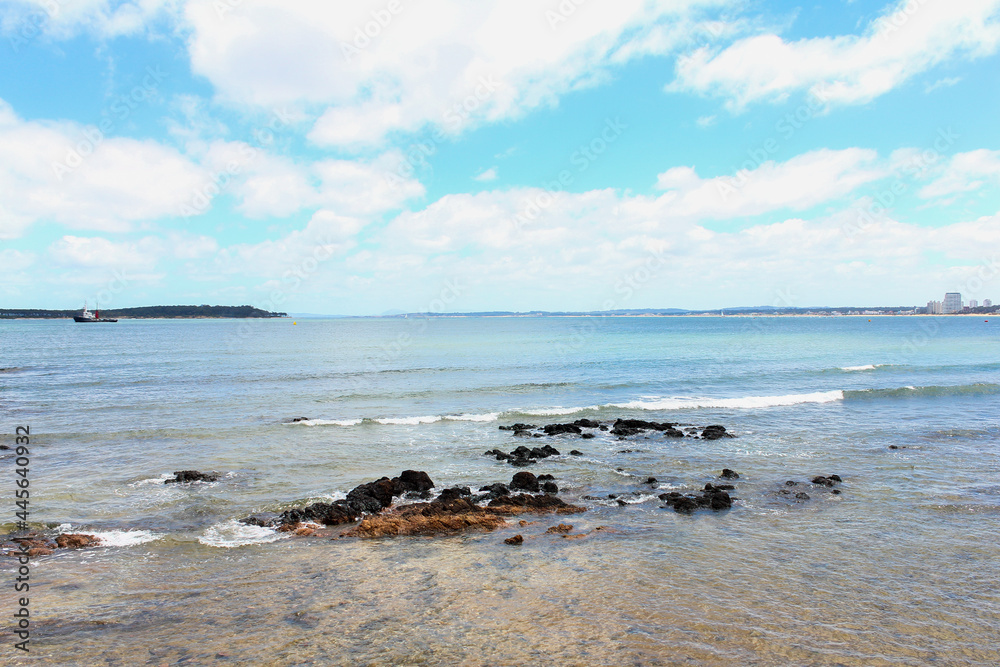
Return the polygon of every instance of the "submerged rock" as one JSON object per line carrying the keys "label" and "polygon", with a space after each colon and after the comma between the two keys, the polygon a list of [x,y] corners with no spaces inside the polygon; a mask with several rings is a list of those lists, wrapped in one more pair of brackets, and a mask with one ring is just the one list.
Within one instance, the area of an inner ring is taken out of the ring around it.
{"label": "submerged rock", "polygon": [[504,540],[504,543],[508,545],[519,545],[523,543],[524,539],[521,534],[518,534]]}
{"label": "submerged rock", "polygon": [[205,482],[214,482],[220,480],[220,474],[214,472],[210,473],[203,473],[196,470],[183,470],[174,472],[174,478],[166,479],[163,483],[176,483]]}
{"label": "submerged rock", "polygon": [[727,479],[737,479],[740,477],[739,473],[725,467],[720,474],[720,478]]}
{"label": "submerged rock", "polygon": [[344,536],[368,538],[377,537],[411,535],[430,535],[451,533],[474,529],[490,531],[506,524],[506,520],[497,513],[478,506],[463,497],[442,501],[436,500],[429,503],[420,503],[406,506],[376,516],[366,517],[354,528],[341,534]]}

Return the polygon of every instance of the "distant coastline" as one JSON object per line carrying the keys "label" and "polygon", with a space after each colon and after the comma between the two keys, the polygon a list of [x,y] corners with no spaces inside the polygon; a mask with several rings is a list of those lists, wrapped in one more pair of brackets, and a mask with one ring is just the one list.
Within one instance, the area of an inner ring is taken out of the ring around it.
{"label": "distant coastline", "polygon": [[779,308],[766,307],[742,307],[708,310],[659,309],[638,309],[599,311],[495,311],[452,313],[441,312],[403,313],[370,317],[383,319],[487,317],[510,318],[551,317],[761,317],[796,317],[933,316],[991,315],[1000,312],[1000,306],[978,307],[964,310],[958,313],[940,314],[927,313],[925,307],[883,307],[869,308],[847,307]]}
{"label": "distant coastline", "polygon": [[[233,318],[248,319],[262,319],[288,317],[286,313],[265,311],[249,305],[237,306],[211,306],[207,305],[193,306],[154,306],[114,309],[100,309],[101,316],[109,318],[130,319],[221,319]],[[0,319],[69,319],[80,313],[80,309],[68,310],[26,309],[12,309],[0,308]]]}

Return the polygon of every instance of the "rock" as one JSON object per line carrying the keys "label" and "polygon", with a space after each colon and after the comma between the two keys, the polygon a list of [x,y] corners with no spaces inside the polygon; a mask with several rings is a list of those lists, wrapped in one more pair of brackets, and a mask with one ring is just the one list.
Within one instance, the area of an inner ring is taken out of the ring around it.
{"label": "rock", "polygon": [[648,477],[646,481],[645,480],[645,484],[656,484],[658,480],[654,477]]}
{"label": "rock", "polygon": [[221,476],[217,473],[204,473],[194,470],[183,470],[173,472],[175,477],[170,479],[166,479],[164,483],[186,483],[203,481],[204,482],[216,482]]}
{"label": "rock", "polygon": [[545,481],[551,481],[555,479],[553,475],[549,474],[542,474],[537,476],[537,480],[540,482]]}
{"label": "rock", "polygon": [[798,485],[796,484],[798,483],[793,480],[788,480],[785,482],[785,486],[790,486],[788,487],[794,486]]}
{"label": "rock", "polygon": [[724,479],[737,479],[741,476],[738,473],[728,468],[724,468],[721,473],[720,477]]}
{"label": "rock", "polygon": [[811,498],[810,497],[807,493],[803,492],[798,492],[795,494],[795,498],[799,500],[808,500]]}
{"label": "rock", "polygon": [[536,428],[538,428],[534,425],[521,423],[516,423],[509,426],[499,426],[499,430],[512,431],[524,431]]}
{"label": "rock", "polygon": [[668,437],[683,438],[685,434],[682,431],[672,428],[663,431],[664,435]]}
{"label": "rock", "polygon": [[388,507],[392,502],[395,489],[395,483],[386,476],[376,481],[360,485],[348,493],[346,503],[360,513],[375,514]]}
{"label": "rock", "polygon": [[504,543],[508,545],[519,545],[523,543],[524,539],[521,534],[518,534],[504,540]]}
{"label": "rock", "polygon": [[714,440],[726,437],[733,437],[726,432],[726,427],[719,425],[711,425],[705,427],[702,431],[701,436],[703,439]]}
{"label": "rock", "polygon": [[[405,492],[411,491],[415,491],[419,492],[426,491],[434,487],[434,483],[426,472],[411,470],[405,470],[397,477],[392,479],[394,486],[394,495],[401,495]],[[496,454],[503,454],[498,450],[492,450]]]}
{"label": "rock", "polygon": [[675,512],[689,514],[694,512],[699,506],[698,502],[694,499],[689,497],[682,496],[669,503],[673,508]]}
{"label": "rock", "polygon": [[519,472],[514,475],[510,484],[510,490],[523,490],[531,492],[539,492],[539,484],[537,479],[534,474],[524,471],[526,472]]}
{"label": "rock", "polygon": [[377,516],[366,517],[354,528],[343,533],[342,536],[366,538],[407,535],[430,535],[452,533],[472,529],[491,530],[507,524],[505,519],[497,513],[477,506],[464,498],[459,498],[451,500],[412,504]]}
{"label": "rock", "polygon": [[93,535],[83,534],[72,534],[67,533],[58,535],[55,539],[56,543],[59,548],[77,549],[93,546],[97,546],[102,542],[99,538]]}
{"label": "rock", "polygon": [[453,500],[458,498],[471,496],[471,491],[469,487],[451,487],[453,488],[444,489],[439,495],[436,500],[441,501],[446,501]]}
{"label": "rock", "polygon": [[720,485],[715,485],[715,489],[727,491],[734,490],[735,486],[731,484],[722,484]]}
{"label": "rock", "polygon": [[551,481],[546,481],[541,483],[540,487],[542,492],[549,494],[557,494],[559,489],[556,483]]}
{"label": "rock", "polygon": [[487,492],[489,499],[491,499],[505,495],[509,495],[509,489],[507,485],[502,483],[498,483],[490,485],[484,486],[479,489],[480,492]]}
{"label": "rock", "polygon": [[582,439],[592,439],[596,437],[593,433],[583,433],[581,436]]}
{"label": "rock", "polygon": [[570,455],[575,456],[581,456],[584,454],[578,450],[575,450],[575,449],[570,451]]}
{"label": "rock", "polygon": [[537,462],[536,459],[530,458],[510,458],[508,461],[509,464],[516,467],[525,467],[533,464]]}
{"label": "rock", "polygon": [[600,423],[596,421],[587,419],[579,419],[575,421],[574,420],[573,425],[589,428],[598,428],[600,425]]}
{"label": "rock", "polygon": [[832,479],[827,477],[821,476],[816,476],[811,480],[812,484],[830,487],[834,486],[837,483]]}
{"label": "rock", "polygon": [[556,496],[543,494],[537,495],[522,494],[514,496],[503,496],[490,501],[487,508],[505,514],[515,514],[527,512],[555,512],[561,514],[584,512],[585,508],[567,504]]}
{"label": "rock", "polygon": [[838,483],[842,482],[842,479],[839,475],[835,474],[830,474],[832,475],[828,475],[828,479],[833,480],[833,481]]}
{"label": "rock", "polygon": [[609,431],[608,426],[602,424],[597,428],[602,431]]}
{"label": "rock", "polygon": [[516,437],[530,437],[537,434],[532,434],[529,430],[517,430],[512,434]]}
{"label": "rock", "polygon": [[548,452],[541,448],[533,448],[530,453],[530,458],[539,459],[546,458],[551,455]]}
{"label": "rock", "polygon": [[294,417],[290,419],[288,423],[296,423],[304,421],[309,421],[309,417],[297,416],[299,417]]}
{"label": "rock", "polygon": [[665,431],[673,428],[676,424],[668,423],[660,423],[634,419],[622,419],[618,418],[612,428],[625,428],[643,430],[650,430]]}
{"label": "rock", "polygon": [[550,527],[546,530],[546,534],[562,534],[569,533],[573,529],[573,525],[561,523],[557,525]]}
{"label": "rock", "polygon": [[545,434],[551,436],[566,433],[581,434],[582,432],[580,427],[574,424],[550,424],[543,427]]}

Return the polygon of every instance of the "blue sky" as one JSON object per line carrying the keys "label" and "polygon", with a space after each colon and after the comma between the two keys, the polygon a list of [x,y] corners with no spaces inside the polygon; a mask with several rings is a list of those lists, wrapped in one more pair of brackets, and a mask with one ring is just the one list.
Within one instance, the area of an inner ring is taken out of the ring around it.
{"label": "blue sky", "polygon": [[613,308],[920,304],[956,289],[970,299],[1000,298],[1000,61],[1000,0],[798,3],[685,0],[670,2],[388,0],[377,2],[246,0],[0,0],[0,306],[74,308],[86,301],[112,307],[183,303],[250,304],[282,311],[369,315],[387,311],[568,310]]}

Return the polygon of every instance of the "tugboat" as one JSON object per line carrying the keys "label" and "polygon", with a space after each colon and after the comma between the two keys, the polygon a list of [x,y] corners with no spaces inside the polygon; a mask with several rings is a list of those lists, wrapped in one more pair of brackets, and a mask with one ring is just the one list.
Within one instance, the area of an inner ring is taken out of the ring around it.
{"label": "tugboat", "polygon": [[92,313],[87,309],[86,302],[84,307],[79,315],[74,316],[75,322],[116,322],[119,320],[112,318],[100,318],[99,307]]}

